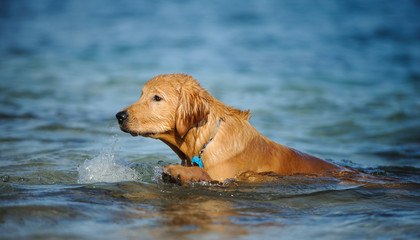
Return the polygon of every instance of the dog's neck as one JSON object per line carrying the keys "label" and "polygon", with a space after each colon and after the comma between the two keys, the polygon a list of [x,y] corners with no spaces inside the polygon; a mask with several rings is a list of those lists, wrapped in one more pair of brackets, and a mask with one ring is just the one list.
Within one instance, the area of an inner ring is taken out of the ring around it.
{"label": "dog's neck", "polygon": [[[220,163],[223,159],[228,158],[245,148],[248,141],[249,133],[250,129],[256,131],[253,127],[249,127],[249,111],[243,111],[235,109],[224,104],[216,99],[211,97],[209,102],[211,107],[208,116],[198,124],[190,129],[183,138],[174,130],[158,138],[168,145],[179,157],[184,165],[191,166],[191,159],[198,153],[209,140],[213,136],[215,137],[206,149],[203,159],[204,165],[208,166]],[[248,133],[241,132],[242,129],[247,129]],[[231,151],[233,145],[236,153]],[[222,122],[219,128],[219,120],[222,119]],[[213,135],[217,130],[217,135]],[[237,139],[242,139],[238,143]],[[229,144],[223,144],[223,142]]]}
{"label": "dog's neck", "polygon": [[[200,152],[206,144],[209,145],[210,143],[210,139],[215,138],[216,135],[223,120],[223,118],[209,113],[209,116],[198,124],[190,129],[184,137],[179,136],[175,131],[160,138],[164,143],[165,143],[179,156],[181,160],[183,165],[192,166],[191,159],[195,156],[199,156]],[[201,154],[204,155],[204,153]]]}
{"label": "dog's neck", "polygon": [[199,152],[198,155],[194,155],[194,156],[191,160],[192,164],[199,165],[197,166],[203,167],[202,156],[206,147],[209,145],[217,133],[217,132],[220,127],[222,121],[222,117],[221,119],[220,117],[219,122],[216,128],[213,132],[209,140],[202,148]]}

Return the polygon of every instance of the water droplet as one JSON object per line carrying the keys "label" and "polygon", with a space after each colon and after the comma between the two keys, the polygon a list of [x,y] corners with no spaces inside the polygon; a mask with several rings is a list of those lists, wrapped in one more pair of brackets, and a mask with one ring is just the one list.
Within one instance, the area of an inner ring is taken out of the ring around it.
{"label": "water droplet", "polygon": [[1,176],[1,181],[4,182],[8,182],[10,178],[8,175],[3,175],[5,176]]}

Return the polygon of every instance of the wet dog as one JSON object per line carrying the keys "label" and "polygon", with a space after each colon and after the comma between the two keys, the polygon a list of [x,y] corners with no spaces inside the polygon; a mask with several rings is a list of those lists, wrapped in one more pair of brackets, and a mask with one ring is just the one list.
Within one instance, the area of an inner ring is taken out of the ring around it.
{"label": "wet dog", "polygon": [[183,184],[187,182],[208,181],[223,181],[227,179],[242,179],[247,176],[254,176],[255,181],[260,181],[261,178],[255,178],[256,174],[266,176],[274,173],[282,175],[301,174],[315,174],[324,176],[345,171],[346,169],[297,150],[281,145],[270,140],[261,134],[249,123],[250,115],[249,111],[243,111],[227,106],[213,97],[195,80],[191,76],[183,74],[169,74],[156,76],[144,85],[140,99],[120,112],[116,115],[121,130],[135,136],[141,136],[159,139],[169,146],[181,158],[181,164],[167,165],[163,170],[163,180]]}

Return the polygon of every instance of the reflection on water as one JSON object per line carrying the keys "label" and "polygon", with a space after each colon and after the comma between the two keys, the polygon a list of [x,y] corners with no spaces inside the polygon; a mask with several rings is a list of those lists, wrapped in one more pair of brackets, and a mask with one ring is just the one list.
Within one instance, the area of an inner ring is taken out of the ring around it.
{"label": "reflection on water", "polygon": [[[82,186],[36,186],[16,187],[12,190],[2,192],[2,229],[7,228],[14,233],[5,236],[25,236],[29,233],[42,237],[50,237],[65,236],[83,238],[98,237],[113,238],[118,237],[137,238],[141,236],[147,238],[188,237],[197,234],[209,237],[214,236],[225,238],[233,238],[251,236],[267,231],[268,236],[275,237],[278,233],[284,238],[299,237],[306,238],[314,235],[323,235],[331,231],[351,237],[362,238],[367,237],[407,237],[416,235],[418,225],[419,183],[407,183],[369,184],[361,186],[341,186],[335,183],[291,177],[280,184],[237,184],[226,186],[210,186],[196,185],[183,187],[158,183],[144,183],[128,182],[116,184],[105,184]],[[397,220],[399,226],[404,226],[404,231],[393,226]],[[360,231],[354,231],[353,227],[357,227]],[[308,231],[300,231],[303,227]],[[372,233],[371,228],[377,229]]]}
{"label": "reflection on water", "polygon": [[[381,0],[317,1],[187,1],[164,2],[112,1],[16,1],[0,1],[0,231],[2,239],[33,238],[132,239],[189,238],[212,239],[283,239],[338,239],[408,239],[419,238],[420,128],[420,36],[419,2],[414,0],[392,1]],[[156,74],[182,72],[193,76],[218,99],[227,104],[242,109],[250,109],[253,116],[251,123],[264,135],[280,143],[363,172],[373,177],[367,181],[349,181],[301,176],[280,176],[275,181],[256,184],[231,182],[221,186],[196,185],[181,187],[162,183],[160,177],[162,166],[179,161],[174,153],[161,142],[144,138],[133,138],[119,131],[114,117],[116,112],[139,98],[141,86]]]}

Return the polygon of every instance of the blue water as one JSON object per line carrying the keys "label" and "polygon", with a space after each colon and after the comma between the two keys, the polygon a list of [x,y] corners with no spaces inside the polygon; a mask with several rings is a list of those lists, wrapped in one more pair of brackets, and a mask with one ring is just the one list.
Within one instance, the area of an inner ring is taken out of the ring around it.
{"label": "blue water", "polygon": [[[0,239],[50,239],[159,239],[163,238],[190,239],[411,239],[420,238],[420,35],[420,2],[413,0],[389,1],[385,0],[249,1],[5,1],[0,4]],[[281,181],[261,184],[232,183],[225,186],[172,186],[159,180],[163,165],[180,161],[164,143],[146,138],[134,138],[120,131],[114,116],[119,110],[139,99],[141,86],[155,75],[175,72],[188,73],[200,82],[210,93],[223,102],[240,109],[250,109],[253,115],[251,122],[262,134],[280,143],[345,166],[360,170],[379,178],[392,177],[394,182],[377,181],[368,184],[342,183],[332,180],[285,176]]]}

